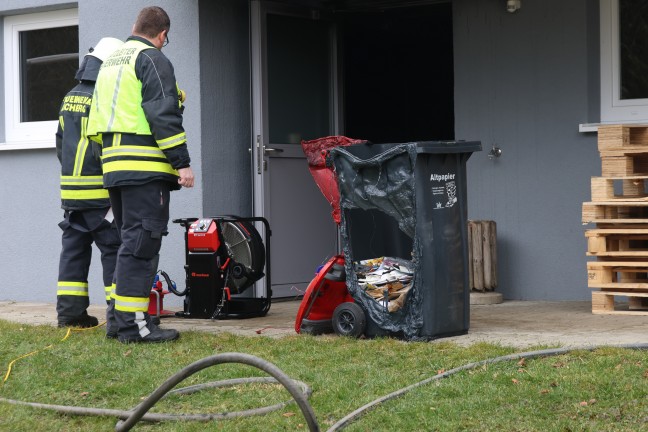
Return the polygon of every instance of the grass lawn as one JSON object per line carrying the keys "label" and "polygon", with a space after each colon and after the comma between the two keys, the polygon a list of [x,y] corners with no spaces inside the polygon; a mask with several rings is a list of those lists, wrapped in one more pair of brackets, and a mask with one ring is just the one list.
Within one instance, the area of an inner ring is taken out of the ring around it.
{"label": "grass lawn", "polygon": [[[0,321],[0,370],[3,378],[10,362],[26,353],[37,352],[16,362],[6,382],[0,384],[0,397],[32,402],[125,410],[135,406],[169,377],[192,362],[218,353],[239,352],[254,355],[273,363],[292,378],[307,383],[314,390],[310,400],[321,430],[325,430],[355,409],[382,396],[450,369],[472,362],[514,353],[516,349],[489,344],[476,344],[468,348],[447,342],[406,342],[389,339],[358,340],[329,336],[297,335],[278,339],[184,332],[179,341],[170,343],[124,345],[114,340],[105,340],[103,328],[73,333],[63,342],[66,330],[47,326],[26,326]],[[420,387],[371,411],[344,430],[353,431],[648,431],[648,352],[608,348],[592,351],[575,351],[565,355],[493,364],[462,372]],[[289,399],[289,394],[280,385],[256,383],[232,387],[206,390],[190,395],[173,395],[159,402],[151,411],[169,413],[215,413],[257,408]],[[0,402],[0,431],[110,431],[114,429],[116,418],[73,416]],[[259,416],[208,422],[187,422],[137,423],[135,431],[306,431],[307,427],[298,406],[291,404],[282,410]],[[266,375],[250,366],[228,364],[211,367],[190,377],[178,386],[184,386],[232,378]]]}

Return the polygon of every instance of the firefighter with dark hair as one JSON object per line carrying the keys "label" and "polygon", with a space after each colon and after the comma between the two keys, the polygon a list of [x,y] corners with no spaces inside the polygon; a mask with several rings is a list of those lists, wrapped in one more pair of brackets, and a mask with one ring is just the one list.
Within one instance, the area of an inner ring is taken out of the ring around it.
{"label": "firefighter with dark hair", "polygon": [[117,332],[108,335],[122,342],[162,342],[178,339],[179,333],[173,329],[163,329],[154,323],[148,313],[149,298],[163,236],[167,234],[170,192],[185,187],[193,187],[194,182],[183,124],[183,92],[178,91],[173,66],[160,49],[168,43],[170,20],[166,12],[160,7],[146,7],[139,13],[130,36],[121,48],[112,54],[104,63],[99,74],[88,124],[88,137],[102,144],[103,186],[108,189],[115,219],[121,236],[122,244],[118,253],[114,288],[109,308],[114,310]]}
{"label": "firefighter with dark hair", "polygon": [[57,296],[57,312],[58,326],[92,327],[98,325],[98,319],[87,314],[89,304],[88,277],[92,251],[92,242],[96,244],[101,253],[106,301],[109,302],[118,249],[120,242],[117,230],[111,214],[108,191],[103,188],[101,163],[97,148],[90,143],[86,136],[87,121],[96,79],[102,62],[116,49],[124,43],[116,38],[103,38],[84,58],[75,76],[79,82],[64,98],[60,108],[58,129],[56,135],[57,156],[61,164],[61,196],[64,219],[59,225],[63,231],[62,238],[62,249],[60,257]]}

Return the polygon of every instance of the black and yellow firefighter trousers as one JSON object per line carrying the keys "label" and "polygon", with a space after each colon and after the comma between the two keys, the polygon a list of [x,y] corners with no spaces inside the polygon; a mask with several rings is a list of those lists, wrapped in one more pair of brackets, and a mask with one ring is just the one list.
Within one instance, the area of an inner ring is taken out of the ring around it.
{"label": "black and yellow firefighter trousers", "polygon": [[104,294],[108,305],[109,302],[120,241],[116,225],[105,219],[108,208],[97,209],[65,211],[64,220],[58,224],[62,231],[62,248],[60,256],[57,295],[57,312],[59,324],[63,325],[74,321],[86,315],[89,304],[88,277],[92,254],[92,243],[95,243],[101,254],[101,260],[103,272]]}
{"label": "black and yellow firefighter trousers", "polygon": [[109,309],[113,309],[119,340],[135,340],[146,337],[153,330],[148,312],[149,299],[154,277],[157,271],[158,254],[162,243],[162,237],[168,233],[170,183],[163,181],[155,181],[140,185],[109,188],[109,194],[116,222],[122,242],[118,253],[115,277],[115,285]]}

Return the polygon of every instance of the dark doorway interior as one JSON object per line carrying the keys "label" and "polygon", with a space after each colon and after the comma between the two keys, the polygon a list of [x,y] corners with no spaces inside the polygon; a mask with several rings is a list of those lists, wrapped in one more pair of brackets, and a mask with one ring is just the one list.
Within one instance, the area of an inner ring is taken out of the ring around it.
{"label": "dark doorway interior", "polygon": [[389,9],[383,11],[350,13],[343,15],[340,24],[341,45],[343,54],[344,104],[345,135],[381,143],[454,139],[454,103],[452,9],[450,2],[425,6]]}

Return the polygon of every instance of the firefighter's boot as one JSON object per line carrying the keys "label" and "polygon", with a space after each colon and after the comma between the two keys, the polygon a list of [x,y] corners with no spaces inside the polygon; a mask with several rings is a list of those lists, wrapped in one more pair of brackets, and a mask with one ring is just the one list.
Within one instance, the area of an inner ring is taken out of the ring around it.
{"label": "firefighter's boot", "polygon": [[179,331],[172,329],[162,329],[152,322],[151,316],[147,313],[139,312],[130,313],[116,310],[115,315],[116,321],[119,326],[118,336],[118,340],[123,343],[154,343],[172,341],[179,338]]}
{"label": "firefighter's boot", "polygon": [[82,315],[76,317],[70,318],[64,317],[59,315],[58,322],[58,327],[72,327],[87,328],[94,327],[98,325],[98,319],[95,317],[87,314],[85,311]]}

